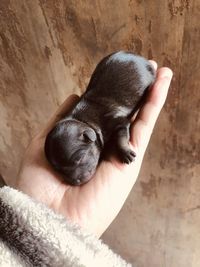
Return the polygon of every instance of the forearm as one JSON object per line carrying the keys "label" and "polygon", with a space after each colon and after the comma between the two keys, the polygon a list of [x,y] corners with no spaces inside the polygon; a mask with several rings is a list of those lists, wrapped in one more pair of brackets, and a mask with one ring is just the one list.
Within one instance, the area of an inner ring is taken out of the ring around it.
{"label": "forearm", "polygon": [[5,266],[55,266],[74,266],[72,267],[85,266],[116,266],[131,266],[110,250],[106,245],[102,244],[99,240],[92,236],[83,232],[78,226],[73,225],[60,215],[55,213],[44,205],[33,200],[26,195],[16,190],[6,187],[0,188],[0,248],[2,248],[0,255],[0,262],[11,261]]}

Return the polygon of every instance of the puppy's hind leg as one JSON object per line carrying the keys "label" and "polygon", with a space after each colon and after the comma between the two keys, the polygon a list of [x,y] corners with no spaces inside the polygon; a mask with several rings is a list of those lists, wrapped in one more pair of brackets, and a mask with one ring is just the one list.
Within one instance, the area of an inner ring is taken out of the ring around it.
{"label": "puppy's hind leg", "polygon": [[129,144],[130,136],[130,122],[126,122],[124,123],[119,125],[116,130],[115,134],[116,146],[117,153],[119,158],[122,163],[131,164],[129,163],[133,162],[136,156],[136,153],[131,149]]}

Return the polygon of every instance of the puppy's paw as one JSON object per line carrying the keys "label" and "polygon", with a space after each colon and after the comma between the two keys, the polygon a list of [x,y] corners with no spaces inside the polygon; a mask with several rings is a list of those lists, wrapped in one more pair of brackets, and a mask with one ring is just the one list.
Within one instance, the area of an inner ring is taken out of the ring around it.
{"label": "puppy's paw", "polygon": [[125,149],[127,150],[120,150],[119,152],[119,156],[122,163],[124,163],[129,164],[135,160],[136,154],[133,150],[129,149]]}

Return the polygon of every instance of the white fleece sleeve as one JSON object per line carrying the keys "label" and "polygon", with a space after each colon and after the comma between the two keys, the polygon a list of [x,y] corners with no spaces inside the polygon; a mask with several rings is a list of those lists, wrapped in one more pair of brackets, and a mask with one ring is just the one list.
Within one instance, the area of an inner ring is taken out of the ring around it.
{"label": "white fleece sleeve", "polygon": [[[131,265],[127,263],[117,255],[112,252],[108,247],[95,237],[90,234],[84,232],[76,225],[71,224],[62,216],[55,213],[44,205],[35,201],[28,196],[18,191],[4,185],[0,190],[0,245],[3,249],[0,255],[0,262],[3,262],[9,258],[4,255],[12,255],[11,260],[18,262],[17,266],[39,266],[43,267],[47,266],[58,267],[81,267],[85,266],[90,267],[130,267]],[[7,265],[0,265],[1,266],[13,266],[7,262]]]}

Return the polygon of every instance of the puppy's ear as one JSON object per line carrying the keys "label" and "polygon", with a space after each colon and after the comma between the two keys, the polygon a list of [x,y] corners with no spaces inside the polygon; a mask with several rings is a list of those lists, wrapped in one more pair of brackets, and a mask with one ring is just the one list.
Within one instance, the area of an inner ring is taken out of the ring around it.
{"label": "puppy's ear", "polygon": [[88,129],[83,132],[84,141],[89,142],[95,142],[97,137],[95,131],[92,129]]}

